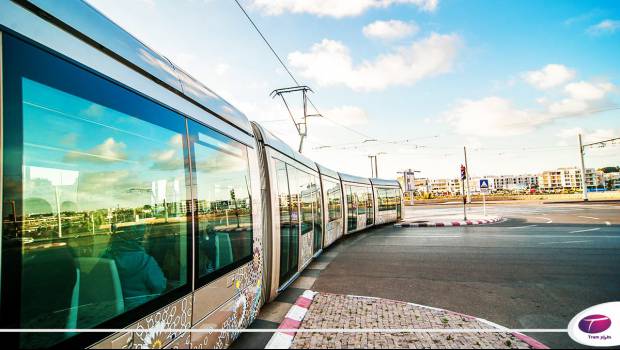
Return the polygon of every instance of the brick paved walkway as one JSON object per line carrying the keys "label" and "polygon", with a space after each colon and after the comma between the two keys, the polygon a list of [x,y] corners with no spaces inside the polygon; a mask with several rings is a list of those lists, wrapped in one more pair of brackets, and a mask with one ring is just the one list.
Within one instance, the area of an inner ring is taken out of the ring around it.
{"label": "brick paved walkway", "polygon": [[[474,318],[445,311],[390,300],[319,293],[318,292],[301,325],[301,329],[346,328],[350,329],[371,328],[392,328],[403,329],[407,328],[452,329],[491,329],[495,327]],[[530,349],[529,345],[509,333],[328,333],[298,333],[295,337],[291,348],[303,349],[308,348],[502,348],[513,348]]]}

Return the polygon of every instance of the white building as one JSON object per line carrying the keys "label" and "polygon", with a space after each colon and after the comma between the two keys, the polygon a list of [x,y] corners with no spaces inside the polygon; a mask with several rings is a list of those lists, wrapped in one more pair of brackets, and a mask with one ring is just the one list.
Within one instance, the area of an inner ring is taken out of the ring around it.
{"label": "white building", "polygon": [[[539,176],[538,181],[539,188],[542,190],[582,189],[581,183],[582,179],[580,169],[575,167],[570,168],[561,168],[554,170],[543,171]],[[600,184],[599,177],[595,169],[586,169],[586,183],[587,187],[598,187]]]}
{"label": "white building", "polygon": [[459,179],[433,179],[429,181],[429,188],[430,192],[436,195],[455,195],[460,193],[461,184]]}

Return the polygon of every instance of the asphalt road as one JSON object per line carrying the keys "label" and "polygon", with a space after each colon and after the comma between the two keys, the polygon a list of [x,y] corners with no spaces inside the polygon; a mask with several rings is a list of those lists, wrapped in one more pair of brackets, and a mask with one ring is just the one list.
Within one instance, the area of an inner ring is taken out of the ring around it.
{"label": "asphalt road", "polygon": [[[573,316],[587,307],[600,303],[620,300],[620,204],[599,205],[520,203],[505,205],[489,205],[489,214],[500,214],[508,220],[498,224],[466,227],[436,228],[397,228],[386,226],[351,237],[331,248],[339,254],[320,274],[312,289],[316,291],[380,297],[433,306],[484,318],[510,328],[530,328],[561,329],[566,327]],[[458,206],[442,205],[407,208],[406,216],[422,220],[436,216],[451,215],[463,210]],[[531,335],[553,348],[580,348],[564,333],[536,333]],[[483,210],[480,206],[476,206],[470,213]]]}

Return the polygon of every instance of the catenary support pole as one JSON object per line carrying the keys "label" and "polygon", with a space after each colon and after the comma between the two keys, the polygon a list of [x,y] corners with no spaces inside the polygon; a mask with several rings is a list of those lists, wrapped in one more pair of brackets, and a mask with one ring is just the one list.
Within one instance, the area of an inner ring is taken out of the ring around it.
{"label": "catenary support pole", "polygon": [[584,157],[585,150],[583,146],[582,137],[581,133],[578,135],[579,143],[579,149],[581,165],[581,184],[583,195],[583,199],[584,201],[588,201],[588,190],[587,186],[586,173]]}

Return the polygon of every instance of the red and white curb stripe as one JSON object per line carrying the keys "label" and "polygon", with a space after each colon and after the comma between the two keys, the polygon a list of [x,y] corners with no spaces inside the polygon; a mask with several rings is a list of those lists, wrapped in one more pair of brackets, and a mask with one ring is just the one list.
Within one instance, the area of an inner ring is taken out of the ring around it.
{"label": "red and white curb stripe", "polygon": [[393,225],[396,227],[440,227],[463,226],[467,226],[487,224],[495,223],[501,221],[503,217],[495,217],[495,218],[480,220],[453,221],[441,222],[436,222],[414,223],[407,222],[397,223]]}
{"label": "red and white curb stripe", "polygon": [[[304,318],[314,298],[317,293],[309,290],[306,290],[296,301],[295,303],[288,312],[282,322],[279,326],[278,329],[288,330],[299,329]],[[296,333],[283,331],[284,332],[276,331],[264,349],[289,349]]]}

